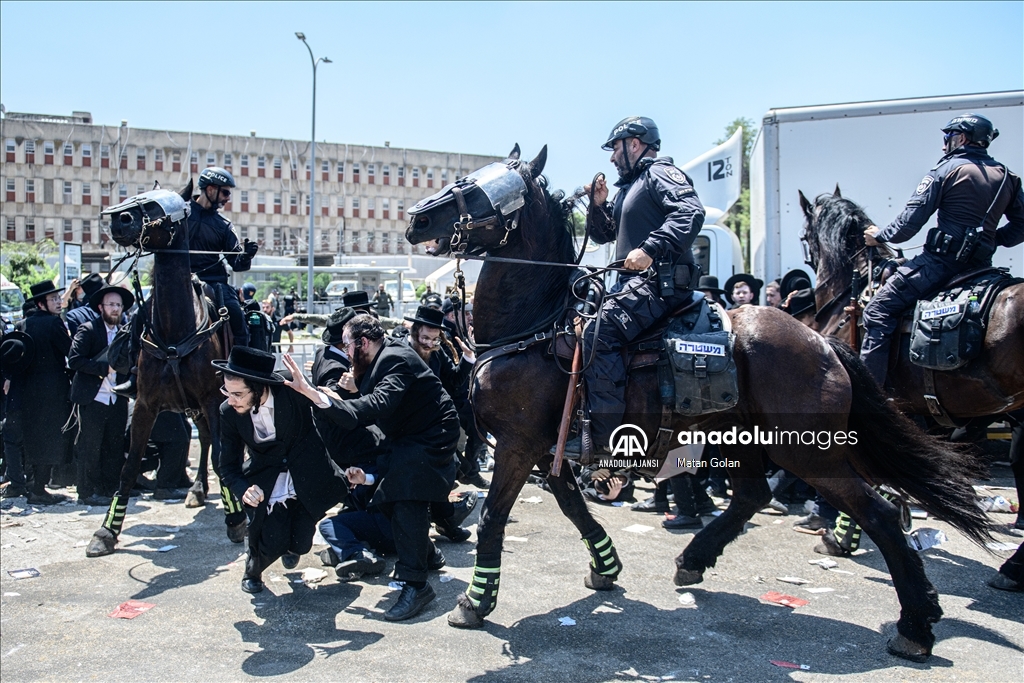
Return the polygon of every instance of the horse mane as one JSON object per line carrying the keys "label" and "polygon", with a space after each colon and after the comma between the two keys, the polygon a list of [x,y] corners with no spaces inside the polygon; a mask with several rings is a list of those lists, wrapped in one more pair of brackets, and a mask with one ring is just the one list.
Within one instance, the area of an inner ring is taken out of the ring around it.
{"label": "horse mane", "polygon": [[[532,217],[547,214],[548,222],[538,221],[523,222],[520,226],[524,245],[533,252],[547,236],[539,231],[544,231],[554,238],[554,251],[547,260],[555,262],[570,263],[575,262],[576,258],[575,240],[572,228],[572,206],[564,201],[565,193],[559,189],[551,193],[548,189],[548,179],[540,174],[533,183],[540,192],[528,192],[524,213]],[[529,171],[525,168],[522,172],[529,188],[531,184]]]}
{"label": "horse mane", "polygon": [[[816,197],[814,204],[815,219],[808,224],[809,237],[817,243],[820,276],[821,281],[825,282],[840,277],[849,279],[852,275],[850,264],[857,252],[865,247],[863,232],[873,222],[862,208],[851,200],[828,193]],[[894,254],[886,245],[881,244],[876,248],[880,256],[891,259]]]}

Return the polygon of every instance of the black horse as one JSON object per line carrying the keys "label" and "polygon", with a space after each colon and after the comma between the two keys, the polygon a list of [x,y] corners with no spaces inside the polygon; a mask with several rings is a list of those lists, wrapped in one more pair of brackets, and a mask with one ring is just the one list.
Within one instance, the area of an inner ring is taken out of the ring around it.
{"label": "black horse", "polygon": [[[160,189],[139,195],[105,211],[111,218],[111,236],[121,246],[154,252],[152,293],[147,305],[138,312],[147,323],[147,333],[142,342],[143,349],[138,359],[138,394],[133,413],[131,429],[131,448],[121,474],[120,486],[100,529],[96,531],[85,552],[89,558],[112,554],[125,517],[130,492],[140,472],[141,463],[153,424],[161,411],[185,412],[193,418],[199,430],[202,454],[198,478],[193,489],[205,493],[207,474],[207,455],[211,450],[215,464],[219,455],[219,407],[223,399],[220,390],[221,382],[210,360],[225,358],[224,344],[218,334],[226,318],[213,312],[209,301],[194,288],[190,267],[187,211],[193,185],[191,181],[179,194]],[[222,498],[229,517],[228,534],[232,541],[241,542],[244,538],[245,523],[240,503],[222,486]]]}
{"label": "black horse", "polygon": [[[727,510],[697,534],[676,562],[676,585],[697,584],[725,547],[772,497],[763,474],[762,453],[802,478],[864,527],[885,557],[902,607],[897,636],[888,643],[891,653],[920,661],[930,654],[934,639],[930,626],[942,616],[936,592],[927,579],[920,558],[909,548],[900,529],[898,509],[875,493],[871,485],[885,483],[900,489],[975,540],[987,538],[986,518],[974,502],[967,458],[922,433],[888,405],[857,358],[841,343],[831,343],[775,308],[749,306],[727,313],[737,339],[734,353],[740,380],[740,401],[734,409],[695,418],[673,417],[672,430],[785,430],[858,433],[857,443],[832,444],[825,451],[814,445],[721,445],[723,459],[727,459],[735,494]],[[550,343],[535,343],[538,321],[554,320],[565,305],[574,271],[568,268],[490,260],[481,269],[475,293],[475,337],[481,349],[472,386],[473,406],[479,425],[496,437],[494,479],[482,509],[476,565],[472,582],[448,617],[451,626],[478,627],[496,605],[504,529],[512,506],[534,465],[548,472],[553,462],[547,448],[555,441],[569,380],[549,351]],[[567,208],[538,181],[546,160],[546,147],[531,163],[521,163],[517,145],[506,162],[506,170],[523,179],[522,202],[507,202],[499,215],[482,182],[457,182],[450,201],[436,195],[412,209],[406,239],[439,256],[458,251],[536,262],[573,263],[574,247]],[[621,567],[610,538],[591,515],[567,466],[548,482],[561,510],[578,529],[593,559],[584,584],[593,589],[612,589]],[[640,426],[648,436],[658,432],[661,409],[656,369],[648,367],[630,374],[624,422]],[[496,178],[507,187],[519,182],[493,167],[479,178]]]}

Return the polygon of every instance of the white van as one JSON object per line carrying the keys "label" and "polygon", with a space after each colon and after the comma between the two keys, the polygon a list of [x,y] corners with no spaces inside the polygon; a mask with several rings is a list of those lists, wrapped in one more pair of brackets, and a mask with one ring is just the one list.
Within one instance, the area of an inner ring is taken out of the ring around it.
{"label": "white van", "polygon": [[15,325],[23,319],[22,305],[26,302],[22,292],[19,288],[0,274],[0,315]]}
{"label": "white van", "polygon": [[[403,279],[403,291],[402,302],[418,302],[415,292],[415,289],[410,281]],[[388,280],[384,282],[386,292],[391,296],[393,301],[399,303],[398,294],[398,280]]]}

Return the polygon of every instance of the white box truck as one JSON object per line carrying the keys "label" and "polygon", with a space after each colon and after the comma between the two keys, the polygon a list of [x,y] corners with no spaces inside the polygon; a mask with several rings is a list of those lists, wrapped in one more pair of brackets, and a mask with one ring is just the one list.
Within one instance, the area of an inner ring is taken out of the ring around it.
{"label": "white box truck", "polygon": [[[751,267],[753,274],[767,282],[795,268],[811,271],[805,264],[800,237],[805,220],[798,201],[798,189],[810,199],[839,185],[843,196],[861,205],[875,223],[883,228],[898,216],[923,176],[942,157],[942,127],[957,114],[973,111],[990,119],[1001,134],[990,146],[991,155],[1018,175],[1024,173],[1024,91],[1016,91],[773,109],[766,114],[750,155]],[[999,248],[993,259],[994,265],[1009,267],[1015,276],[1024,276],[1024,244],[1011,249]],[[907,258],[919,254],[927,231],[937,223],[934,216],[911,241],[893,247],[903,247]]]}

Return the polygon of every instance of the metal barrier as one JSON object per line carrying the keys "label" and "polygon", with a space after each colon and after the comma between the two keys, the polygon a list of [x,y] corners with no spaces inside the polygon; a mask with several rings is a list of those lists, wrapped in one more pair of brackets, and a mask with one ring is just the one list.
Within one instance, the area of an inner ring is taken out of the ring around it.
{"label": "metal barrier", "polygon": [[273,344],[273,352],[276,358],[275,370],[280,370],[284,368],[282,357],[285,352],[289,353],[293,360],[308,373],[314,358],[315,353],[319,347],[323,346],[322,342],[315,340],[304,340],[291,343],[285,341]]}

